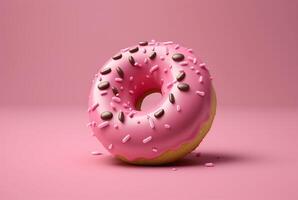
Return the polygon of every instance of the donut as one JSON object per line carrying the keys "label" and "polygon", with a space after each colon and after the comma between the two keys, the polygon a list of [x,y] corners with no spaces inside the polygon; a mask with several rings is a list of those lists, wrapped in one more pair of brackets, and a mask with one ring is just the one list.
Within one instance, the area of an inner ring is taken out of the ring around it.
{"label": "donut", "polygon": [[[153,40],[149,42],[143,41],[128,48],[123,49],[110,58],[99,70],[95,77],[90,91],[88,112],[89,118],[88,126],[92,129],[93,134],[111,154],[123,161],[134,164],[145,165],[158,165],[176,161],[191,152],[198,146],[209,130],[214,119],[216,108],[216,98],[215,91],[212,85],[212,79],[205,63],[195,56],[193,50],[179,45],[171,41],[159,42]],[[155,91],[161,94],[161,100],[147,110],[141,110],[141,103],[144,98]]]}

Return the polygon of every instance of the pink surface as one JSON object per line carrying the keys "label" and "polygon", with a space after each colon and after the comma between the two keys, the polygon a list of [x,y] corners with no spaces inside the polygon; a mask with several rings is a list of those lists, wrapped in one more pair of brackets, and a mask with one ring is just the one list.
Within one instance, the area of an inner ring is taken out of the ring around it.
{"label": "pink surface", "polygon": [[[113,159],[94,138],[82,122],[87,120],[85,109],[47,108],[9,108],[0,110],[1,131],[0,138],[0,156],[1,160],[0,171],[0,199],[6,200],[25,199],[50,199],[148,199],[242,199],[246,200],[257,199],[285,199],[294,200],[298,198],[297,186],[298,182],[297,134],[298,128],[297,122],[298,110],[290,109],[250,109],[220,108],[212,130],[196,152],[201,152],[201,157],[196,157],[193,153],[185,159],[173,165],[156,167],[141,167],[126,165]],[[100,151],[103,155],[91,156],[90,151]],[[213,162],[215,167],[204,167],[205,162]],[[171,168],[177,168],[176,172]]]}
{"label": "pink surface", "polygon": [[[132,53],[130,51],[120,52],[121,58],[117,59],[110,58],[98,72],[94,78],[89,98],[89,120],[91,124],[96,124],[90,126],[96,138],[114,155],[118,155],[130,161],[134,161],[140,159],[151,159],[156,158],[170,150],[178,150],[183,144],[190,143],[196,138],[203,124],[207,122],[210,117],[211,107],[212,85],[209,72],[205,64],[198,55],[188,48],[172,42],[167,41],[165,42],[150,42],[150,44],[145,46],[137,46],[138,50]],[[146,111],[140,110],[136,107],[137,102],[148,92],[153,90],[157,90],[161,92],[162,98],[158,103],[152,102],[146,102],[152,108]],[[112,116],[109,120],[101,118],[102,114],[109,112]],[[186,92],[177,88],[182,84],[186,84],[189,88]],[[174,55],[183,55],[182,60],[177,61],[172,60]],[[162,109],[164,113],[161,117],[155,117],[155,113]],[[125,120],[121,122],[118,117],[121,111]],[[177,80],[177,76],[183,72],[185,78]],[[108,88],[103,89],[99,89],[101,84],[108,84]],[[169,94],[174,96],[174,102],[169,102]],[[116,97],[111,88],[118,89],[117,97]],[[134,62],[133,65],[129,62],[129,58],[133,58]],[[100,73],[105,71],[109,68],[109,73]],[[117,69],[122,71],[119,76]],[[150,57],[154,52],[155,58]],[[129,48],[135,49],[135,45]],[[103,91],[106,95],[101,95]],[[94,109],[94,105],[99,105]],[[165,126],[171,126],[167,129]],[[149,142],[143,142],[149,139]],[[116,102],[112,99],[117,99]]]}

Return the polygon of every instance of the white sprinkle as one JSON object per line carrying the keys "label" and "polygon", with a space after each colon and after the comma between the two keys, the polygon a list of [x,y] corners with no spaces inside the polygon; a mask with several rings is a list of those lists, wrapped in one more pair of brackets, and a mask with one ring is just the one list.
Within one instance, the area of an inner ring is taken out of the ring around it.
{"label": "white sprinkle", "polygon": [[154,129],[155,127],[154,123],[151,117],[149,116],[147,116],[147,117],[149,124],[150,128]]}
{"label": "white sprinkle", "polygon": [[180,112],[181,110],[181,109],[180,105],[177,105],[176,108],[177,112]]}
{"label": "white sprinkle", "polygon": [[102,153],[97,151],[92,151],[91,154],[94,155],[102,155]]}
{"label": "white sprinkle", "polygon": [[166,59],[165,58],[164,56],[160,56],[160,58],[162,61]]}
{"label": "white sprinkle", "polygon": [[114,96],[113,95],[112,99],[114,102],[119,103],[121,102],[121,98]]}
{"label": "white sprinkle", "polygon": [[117,129],[118,129],[118,125],[116,124],[114,124],[114,128]]}
{"label": "white sprinkle", "polygon": [[166,41],[168,42],[163,42],[164,45],[168,45],[173,44],[173,41]]}
{"label": "white sprinkle", "polygon": [[148,59],[146,58],[144,58],[144,63],[147,64],[148,63]]}
{"label": "white sprinkle", "polygon": [[107,94],[109,92],[107,91],[103,91],[99,93],[101,94],[99,95],[103,96]]}
{"label": "white sprinkle", "polygon": [[131,110],[128,115],[131,119],[136,113],[136,111],[135,110]]}
{"label": "white sprinkle", "polygon": [[193,53],[193,49],[188,49],[187,51],[191,53]]}
{"label": "white sprinkle", "polygon": [[113,144],[110,144],[108,147],[109,151],[110,150],[113,148]]}
{"label": "white sprinkle", "polygon": [[126,143],[129,139],[130,141],[130,137],[131,138],[129,134],[127,135],[122,139],[122,143]]}
{"label": "white sprinkle", "polygon": [[122,82],[124,80],[122,78],[116,77],[115,80],[117,82]]}
{"label": "white sprinkle", "polygon": [[196,91],[196,94],[203,97],[205,94],[205,92],[201,91]]}
{"label": "white sprinkle", "polygon": [[116,107],[114,103],[112,102],[110,102],[110,105],[112,109],[116,111]]}
{"label": "white sprinkle", "polygon": [[164,124],[164,126],[166,129],[170,129],[172,127],[168,124]]}
{"label": "white sprinkle", "polygon": [[98,125],[98,128],[104,128],[108,126],[109,126],[109,122],[107,121],[106,121],[102,122],[102,123]]}
{"label": "white sprinkle", "polygon": [[158,152],[158,149],[154,147],[152,149],[153,152]]}
{"label": "white sprinkle", "polygon": [[88,110],[88,112],[94,111],[99,105],[99,103],[94,103]]}
{"label": "white sprinkle", "polygon": [[202,74],[199,78],[199,82],[202,83],[203,82],[203,78]]}
{"label": "white sprinkle", "polygon": [[183,66],[187,66],[188,64],[188,62],[187,61],[184,61],[180,62],[180,65]]}
{"label": "white sprinkle", "polygon": [[141,64],[137,62],[136,63],[135,61],[134,66],[138,67],[142,67],[142,64]]}
{"label": "white sprinkle", "polygon": [[155,39],[151,39],[152,44],[153,43],[156,43],[156,40]]}
{"label": "white sprinkle", "polygon": [[126,49],[122,49],[122,52],[125,52],[129,50],[129,48],[124,48]]}
{"label": "white sprinkle", "polygon": [[133,90],[129,90],[129,94],[133,95],[134,93],[134,91]]}
{"label": "white sprinkle", "polygon": [[177,48],[178,50],[180,46],[179,45],[179,44],[178,44],[173,48],[177,50]]}
{"label": "white sprinkle", "polygon": [[151,141],[152,140],[152,136],[150,136],[148,137],[144,139],[143,140],[144,145],[145,144]]}
{"label": "white sprinkle", "polygon": [[199,64],[200,67],[205,67],[207,65],[204,63]]}
{"label": "white sprinkle", "polygon": [[131,81],[133,81],[134,77],[132,76],[130,76],[129,79]]}
{"label": "white sprinkle", "polygon": [[168,47],[165,47],[165,49],[166,53],[164,54],[168,55],[169,54],[169,50]]}
{"label": "white sprinkle", "polygon": [[158,65],[154,65],[154,66],[150,68],[150,74],[151,74],[155,71],[159,69],[159,66]]}
{"label": "white sprinkle", "polygon": [[214,167],[214,164],[211,162],[203,164],[207,167]]}
{"label": "white sprinkle", "polygon": [[146,53],[146,49],[144,47],[142,50],[144,54]]}

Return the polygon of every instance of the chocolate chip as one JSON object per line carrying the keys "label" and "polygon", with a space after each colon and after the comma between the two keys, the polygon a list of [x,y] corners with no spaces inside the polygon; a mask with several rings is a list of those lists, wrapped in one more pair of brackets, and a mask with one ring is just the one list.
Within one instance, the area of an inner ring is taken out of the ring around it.
{"label": "chocolate chip", "polygon": [[177,82],[178,81],[182,81],[184,79],[186,74],[184,73],[186,72],[180,72],[176,77]]}
{"label": "chocolate chip", "polygon": [[162,109],[159,110],[154,113],[155,118],[159,118],[163,116],[164,114],[164,110]]}
{"label": "chocolate chip", "polygon": [[122,58],[122,54],[120,53],[121,54],[117,54],[111,58],[115,59],[113,60],[117,60]]}
{"label": "chocolate chip", "polygon": [[112,113],[108,111],[105,111],[101,113],[101,119],[104,120],[108,120],[112,119],[113,115]]}
{"label": "chocolate chip", "polygon": [[169,100],[173,105],[175,102],[175,98],[173,94],[171,92],[169,95]]}
{"label": "chocolate chip", "polygon": [[115,96],[119,93],[118,89],[116,87],[112,87],[112,91]]}
{"label": "chocolate chip", "polygon": [[123,124],[125,119],[124,117],[124,113],[121,111],[122,112],[119,112],[118,116],[119,122],[120,120]]}
{"label": "chocolate chip", "polygon": [[137,45],[136,47],[129,49],[130,54],[131,53],[134,53],[138,51],[139,49]]}
{"label": "chocolate chip", "polygon": [[117,67],[116,70],[119,76],[119,77],[124,78],[124,74],[123,70],[119,67]]}
{"label": "chocolate chip", "polygon": [[156,52],[152,52],[149,56],[149,57],[151,60],[155,59],[156,55]]}
{"label": "chocolate chip", "polygon": [[102,69],[100,73],[103,75],[107,74],[111,72],[111,68],[105,68],[103,69]]}
{"label": "chocolate chip", "polygon": [[184,55],[179,53],[175,53],[172,57],[173,60],[177,62],[179,62],[183,60],[184,60]]}
{"label": "chocolate chip", "polygon": [[98,89],[101,90],[105,90],[105,89],[109,88],[110,85],[108,81],[102,81],[104,82],[100,82],[98,86]]}
{"label": "chocolate chip", "polygon": [[139,45],[142,46],[147,46],[148,44],[148,42],[146,41],[143,41],[139,42]]}
{"label": "chocolate chip", "polygon": [[128,59],[131,65],[134,66],[135,62],[134,58],[131,56],[130,55]]}
{"label": "chocolate chip", "polygon": [[179,83],[177,86],[178,89],[182,91],[188,91],[190,87],[189,86],[188,84],[184,83]]}

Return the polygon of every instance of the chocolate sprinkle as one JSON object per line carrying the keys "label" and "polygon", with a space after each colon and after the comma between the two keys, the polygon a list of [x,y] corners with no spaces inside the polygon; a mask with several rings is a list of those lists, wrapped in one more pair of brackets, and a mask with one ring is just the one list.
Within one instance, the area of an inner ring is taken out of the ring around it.
{"label": "chocolate sprinkle", "polygon": [[159,110],[154,113],[155,118],[159,118],[163,116],[164,114],[164,109],[161,109]]}
{"label": "chocolate sprinkle", "polygon": [[134,53],[138,51],[139,50],[138,46],[135,47],[130,49],[129,51],[130,53]]}
{"label": "chocolate sprinkle", "polygon": [[148,44],[148,42],[147,41],[146,41],[139,42],[139,45],[142,46],[147,46]]}
{"label": "chocolate sprinkle", "polygon": [[115,59],[113,60],[117,60],[122,58],[122,54],[120,53],[121,54],[117,54],[111,58]]}
{"label": "chocolate sprinkle", "polygon": [[102,69],[100,73],[103,75],[107,74],[111,72],[111,68],[105,68],[103,69]]}
{"label": "chocolate sprinkle", "polygon": [[135,62],[134,58],[131,56],[130,55],[128,59],[131,65],[134,66]]}
{"label": "chocolate sprinkle", "polygon": [[105,90],[105,89],[109,88],[110,85],[108,81],[102,81],[104,82],[100,82],[98,86],[98,89],[101,90]]}
{"label": "chocolate sprinkle", "polygon": [[173,94],[171,92],[169,95],[169,100],[173,105],[175,102],[175,98]]}
{"label": "chocolate sprinkle", "polygon": [[116,70],[119,76],[119,77],[124,78],[124,74],[123,70],[119,67],[117,67]]}
{"label": "chocolate sprinkle", "polygon": [[112,113],[108,111],[105,111],[101,113],[101,119],[104,120],[108,120],[112,119],[113,115]]}
{"label": "chocolate sprinkle", "polygon": [[152,52],[149,56],[149,57],[151,60],[155,59],[156,55],[156,52]]}
{"label": "chocolate sprinkle", "polygon": [[121,111],[118,115],[119,122],[120,120],[123,124],[125,119],[124,117],[124,113]]}
{"label": "chocolate sprinkle", "polygon": [[177,86],[178,89],[182,91],[188,91],[190,87],[189,86],[188,84],[184,83],[179,83]]}
{"label": "chocolate sprinkle", "polygon": [[116,87],[112,87],[112,91],[115,96],[119,93],[118,89]]}
{"label": "chocolate sprinkle", "polygon": [[184,60],[184,55],[179,53],[175,53],[172,57],[173,60],[177,62],[179,62],[183,60]]}
{"label": "chocolate sprinkle", "polygon": [[182,81],[184,79],[186,74],[184,73],[186,72],[180,72],[176,77],[177,82],[178,81]]}

